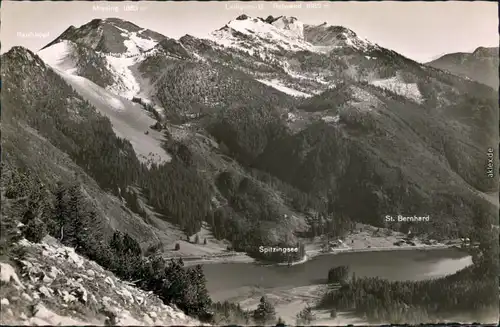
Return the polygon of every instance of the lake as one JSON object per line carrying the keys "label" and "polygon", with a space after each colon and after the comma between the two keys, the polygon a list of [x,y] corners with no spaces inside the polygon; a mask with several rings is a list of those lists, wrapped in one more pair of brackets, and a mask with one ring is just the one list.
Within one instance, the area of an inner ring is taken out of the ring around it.
{"label": "lake", "polygon": [[230,263],[210,264],[202,265],[207,281],[207,287],[213,300],[218,301],[228,300],[241,295],[246,290],[253,288],[269,289],[287,287],[291,288],[325,283],[329,268],[345,265],[350,267],[350,271],[358,277],[378,277],[390,280],[421,280],[439,277],[451,274],[471,264],[473,259],[467,254],[456,249],[436,249],[430,250],[361,252],[342,253],[318,256],[302,264],[291,266],[272,266],[253,263]]}

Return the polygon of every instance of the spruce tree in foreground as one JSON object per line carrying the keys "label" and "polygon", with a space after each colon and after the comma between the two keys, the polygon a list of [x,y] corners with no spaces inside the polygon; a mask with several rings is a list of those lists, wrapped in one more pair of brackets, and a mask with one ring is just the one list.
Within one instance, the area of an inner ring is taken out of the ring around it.
{"label": "spruce tree in foreground", "polygon": [[276,314],[274,306],[269,302],[265,296],[263,296],[260,300],[260,302],[257,308],[253,313],[253,317],[254,321],[258,324],[266,324],[267,322],[274,321],[276,318]]}
{"label": "spruce tree in foreground", "polygon": [[311,323],[315,318],[315,316],[310,306],[308,306],[302,310],[298,315],[297,313],[297,325],[306,325]]}

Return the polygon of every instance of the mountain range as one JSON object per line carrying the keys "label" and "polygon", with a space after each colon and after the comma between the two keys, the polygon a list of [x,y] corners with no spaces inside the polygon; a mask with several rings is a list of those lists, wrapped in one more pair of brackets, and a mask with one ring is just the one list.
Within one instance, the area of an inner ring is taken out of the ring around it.
{"label": "mountain range", "polygon": [[[79,180],[101,219],[108,227],[132,235],[145,248],[158,242],[167,252],[185,234],[194,235],[206,221],[216,238],[228,240],[234,249],[253,254],[259,244],[294,244],[306,235],[318,235],[321,226],[349,221],[425,233],[439,240],[468,234],[478,214],[493,219],[497,206],[490,196],[498,191],[498,182],[486,176],[487,150],[498,145],[498,141],[498,93],[487,85],[455,75],[458,62],[452,53],[425,66],[358,36],[343,26],[302,24],[296,17],[252,17],[241,15],[203,39],[187,35],[176,40],[118,18],[95,19],[78,28],[71,26],[37,53],[16,46],[2,56],[3,105],[2,140],[4,162],[13,167],[30,168],[51,188],[61,181]],[[431,215],[430,223],[387,224],[384,219],[386,214]],[[478,57],[478,51],[460,58]],[[477,67],[472,62],[463,74]]]}
{"label": "mountain range", "polygon": [[490,86],[495,89],[498,89],[499,81],[499,47],[479,47],[471,53],[452,53],[444,55],[426,64],[427,65],[451,72],[453,74],[471,79]]}

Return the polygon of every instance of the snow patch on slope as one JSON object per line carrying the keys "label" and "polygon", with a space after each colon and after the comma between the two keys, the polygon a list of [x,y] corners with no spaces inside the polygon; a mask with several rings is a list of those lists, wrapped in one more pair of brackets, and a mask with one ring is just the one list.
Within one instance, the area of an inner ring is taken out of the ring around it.
{"label": "snow patch on slope", "polygon": [[50,66],[58,69],[69,74],[76,74],[77,70],[76,63],[73,57],[74,46],[71,41],[62,40],[62,41],[42,50],[40,50],[37,54],[44,62]]}
{"label": "snow patch on slope", "polygon": [[153,52],[148,54],[159,42],[151,38],[145,38],[138,35],[147,29],[138,30],[140,31],[131,32],[112,23],[110,24],[122,32],[121,34],[124,38],[123,44],[128,49],[124,54],[107,53],[103,53],[108,63],[109,68],[115,77],[116,75],[115,83],[107,88],[110,91],[114,93],[125,97],[129,99],[136,95],[140,92],[140,86],[133,74],[130,67],[142,60],[148,55],[154,54]]}
{"label": "snow patch on slope", "polygon": [[126,40],[124,40],[124,44],[127,48],[127,54],[134,55],[139,55],[144,52],[149,50],[156,46],[157,42],[155,40],[142,38],[137,35],[137,32],[132,32],[127,35],[124,36],[129,38]]}
{"label": "snow patch on slope", "polygon": [[110,23],[113,27],[121,31],[120,35],[125,38],[128,38],[123,42],[127,50],[126,56],[134,56],[139,55],[144,52],[149,50],[156,46],[158,42],[156,40],[149,38],[144,38],[137,35],[139,33],[146,31],[146,29],[143,29],[137,32],[132,32],[122,28],[113,23]]}
{"label": "snow patch on slope", "polygon": [[104,105],[112,110],[120,112],[125,110],[124,102],[115,95],[105,91],[98,85],[80,76],[75,75],[71,75],[66,77],[67,82],[69,80],[82,86],[85,86],[87,94],[93,99],[99,102],[100,105]]}
{"label": "snow patch on slope", "polygon": [[279,80],[275,79],[271,80],[256,80],[264,84],[274,88],[284,93],[297,97],[310,97],[313,95],[306,93],[302,92],[288,87],[284,85]]}
{"label": "snow patch on slope", "polygon": [[290,37],[298,39],[304,39],[304,24],[293,17],[287,18],[289,17],[281,17],[273,22],[272,21],[272,25],[278,28],[283,31],[284,34],[289,36]]}
{"label": "snow patch on slope", "polygon": [[325,116],[321,118],[324,122],[331,123],[336,123],[340,120],[340,116],[338,115],[334,116]]}
{"label": "snow patch on slope", "polygon": [[373,114],[377,113],[373,110],[382,104],[379,98],[378,98],[372,94],[361,88],[353,85],[349,89],[351,93],[352,98],[347,102],[351,108],[356,108],[360,112],[370,112]]}
{"label": "snow patch on slope", "polygon": [[[106,88],[111,92],[129,99],[139,93],[140,87],[130,68],[133,65],[145,58],[143,53],[138,54],[134,52],[134,56],[130,56],[125,54],[119,56],[110,54],[102,54],[107,62],[107,69],[111,72],[114,77],[114,84]],[[40,51],[37,54],[46,64],[57,70],[70,75],[77,75],[77,70],[76,61],[74,57],[74,44],[70,41],[64,40]],[[117,102],[114,103],[119,106]]]}
{"label": "snow patch on slope", "polygon": [[415,102],[420,103],[423,101],[422,95],[416,83],[406,83],[396,76],[391,78],[372,81],[370,84],[393,92],[397,94],[405,97]]}
{"label": "snow patch on slope", "polygon": [[130,68],[132,66],[138,62],[139,57],[131,57],[106,55],[105,57],[109,66],[108,67],[116,78],[115,79],[115,83],[107,88],[110,91],[114,93],[125,97],[129,99],[136,95],[140,92],[140,86],[133,74]]}
{"label": "snow patch on slope", "polygon": [[312,95],[316,95],[321,94],[324,90],[328,88],[335,87],[337,83],[330,81],[325,80],[324,76],[314,74],[307,74],[301,73],[294,71],[289,63],[284,61],[281,66],[284,72],[291,77],[298,80],[305,80],[310,81],[317,84],[316,89],[309,90]]}
{"label": "snow patch on slope", "polygon": [[[150,38],[144,38],[137,36],[137,33],[133,33],[131,33],[131,39],[136,43],[138,47],[144,51],[147,51],[153,49],[158,43],[158,42]],[[145,29],[141,29],[138,33],[142,33],[143,32],[147,30]]]}
{"label": "snow patch on slope", "polygon": [[120,97],[101,87],[89,80],[80,76],[72,75],[59,71],[59,73],[80,95],[91,103],[102,114],[108,117],[112,124],[113,130],[117,136],[128,140],[132,145],[140,160],[147,163],[156,162],[156,163],[169,162],[171,158],[162,147],[163,135],[161,132],[150,129],[150,126],[155,124],[156,120],[152,118],[138,105],[126,99]]}

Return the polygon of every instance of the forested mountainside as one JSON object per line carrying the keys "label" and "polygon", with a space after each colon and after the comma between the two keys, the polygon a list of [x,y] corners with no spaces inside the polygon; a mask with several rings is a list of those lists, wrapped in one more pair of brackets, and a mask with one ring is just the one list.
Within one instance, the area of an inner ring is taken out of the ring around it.
{"label": "forested mountainside", "polygon": [[[241,16],[211,34],[207,40],[187,36],[174,40],[118,19],[95,20],[79,28],[71,27],[38,53],[43,60],[25,49],[15,48],[4,56],[5,104],[17,107],[10,114],[14,123],[22,122],[67,155],[104,190],[120,198],[127,198],[128,206],[140,207],[133,202],[144,202],[164,220],[193,235],[199,228],[206,220],[220,237],[229,237],[235,248],[250,250],[255,234],[270,242],[297,242],[297,232],[307,232],[314,219],[335,220],[335,215],[380,226],[386,213],[428,214],[434,217],[431,224],[420,224],[418,228],[442,238],[467,233],[475,207],[492,207],[482,194],[496,191],[495,179],[485,177],[486,153],[496,142],[498,94],[486,86],[422,65],[361,38],[346,28],[326,24],[309,26],[287,17],[254,18]],[[156,144],[153,155],[171,156],[172,160],[146,160],[136,154],[146,145]],[[153,127],[131,123],[139,119],[131,114],[145,116]]]}
{"label": "forested mountainside", "polygon": [[446,54],[426,64],[430,66],[448,71],[453,74],[474,80],[489,86],[495,89],[498,89],[499,83],[499,47],[479,47],[471,53],[454,53]]}
{"label": "forested mountainside", "polygon": [[[157,218],[146,213],[130,183],[142,176],[144,183],[149,183],[143,173],[150,174],[150,181],[158,182],[152,174],[176,174],[172,165],[168,167],[169,173],[156,166],[147,168],[138,159],[129,142],[115,136],[109,119],[99,114],[91,104],[82,98],[57,74],[29,50],[16,47],[1,57],[3,61],[2,81],[9,86],[2,91],[4,109],[2,121],[2,239],[0,256],[2,260],[2,283],[9,283],[10,277],[3,278],[13,267],[30,270],[21,262],[31,262],[38,257],[25,257],[25,251],[31,247],[25,243],[17,245],[16,241],[24,237],[32,242],[40,242],[47,233],[55,237],[64,245],[75,248],[77,252],[94,261],[123,280],[136,282],[135,286],[154,294],[167,305],[175,305],[188,314],[205,319],[211,302],[206,293],[203,274],[199,272],[200,268],[184,270],[182,262],[168,262],[156,255],[154,249],[160,248],[163,240],[171,240],[171,231],[159,228],[155,222]],[[107,308],[98,308],[84,301],[85,306],[77,308],[80,320],[67,320],[61,312],[65,323],[81,323],[90,317],[100,320],[101,309],[110,314],[114,322],[126,319],[135,323],[151,324],[151,317],[136,316],[143,313],[135,311],[130,317],[128,310],[145,310],[128,304],[121,306],[114,297]],[[24,312],[35,295],[54,299],[54,307],[60,308],[61,299],[44,291],[52,289],[44,280],[43,290],[23,298],[22,303],[14,303],[16,310],[23,311],[24,316],[38,323],[60,323],[49,320],[59,318],[51,312],[54,308],[37,308],[40,314]],[[164,323],[177,325],[184,317],[171,308],[157,307],[164,315],[170,310],[175,316],[158,318]],[[6,321],[19,323],[21,312],[13,312],[6,309]],[[195,293],[187,299],[183,294],[187,292]],[[185,319],[186,323],[198,324],[193,320]],[[194,283],[194,274],[200,280]],[[140,281],[154,284],[136,284]],[[189,205],[195,211],[197,206]],[[195,199],[196,195],[185,200]]]}
{"label": "forested mountainside", "polygon": [[[497,207],[486,196],[499,190],[497,179],[487,177],[488,149],[498,145],[498,94],[490,87],[418,63],[361,38],[347,28],[327,25],[304,25],[294,18],[280,17],[254,18],[242,15],[211,34],[207,40],[187,35],[177,41],[116,18],[94,20],[78,28],[72,26],[38,53],[16,46],[2,56],[2,150],[5,182],[28,183],[33,194],[19,190],[7,192],[2,201],[28,201],[29,206],[8,212],[13,227],[19,219],[27,228],[25,235],[38,242],[45,231],[126,280],[143,280],[138,285],[188,313],[204,318],[211,304],[204,288],[203,275],[199,270],[181,270],[182,262],[153,261],[142,256],[149,252],[171,251],[179,240],[199,232],[205,222],[217,239],[228,241],[231,248],[263,259],[259,245],[298,245],[303,237],[323,234],[340,236],[358,222],[429,235],[436,239],[470,235],[477,219],[494,224]],[[405,223],[386,225],[385,214],[430,215],[430,223]],[[133,255],[133,261],[117,254],[121,251]],[[117,261],[106,260],[115,252]],[[180,279],[180,286],[167,282]],[[161,281],[154,285],[146,280]]]}

